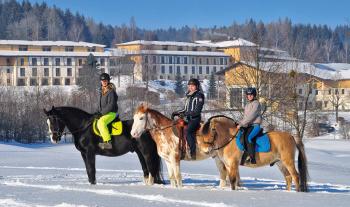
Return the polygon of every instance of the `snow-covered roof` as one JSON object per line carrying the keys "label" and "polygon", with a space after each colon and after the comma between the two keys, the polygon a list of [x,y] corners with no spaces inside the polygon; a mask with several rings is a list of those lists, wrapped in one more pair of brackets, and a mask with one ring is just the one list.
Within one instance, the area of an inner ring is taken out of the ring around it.
{"label": "snow-covered roof", "polygon": [[141,52],[135,53],[137,54],[141,54],[145,55],[149,54],[168,55],[172,55],[191,56],[213,56],[226,57],[230,57],[230,55],[226,54],[223,52],[217,52],[199,51],[180,51],[162,50],[142,50]]}
{"label": "snow-covered roof", "polygon": [[92,43],[85,42],[63,41],[36,41],[18,40],[0,40],[0,45],[22,45],[41,46],[73,46],[92,47],[106,47],[105,45]]}
{"label": "snow-covered roof", "polygon": [[205,44],[186,42],[168,41],[151,41],[141,40],[138,40],[134,41],[128,42],[117,44],[116,44],[117,46],[132,45],[156,45],[173,46],[179,46],[196,47],[215,47],[214,45],[210,44]]}
{"label": "snow-covered roof", "polygon": [[[284,73],[288,73],[293,70],[300,73],[304,73],[308,74],[324,79],[328,80],[333,79],[350,79],[350,64],[340,63],[332,63],[328,64],[320,63],[313,64],[308,62],[294,61],[289,61],[277,62],[259,62],[259,68],[262,70],[274,72]],[[243,62],[234,63],[236,64],[240,63],[248,65],[256,68],[256,63],[247,62]],[[223,71],[218,72],[218,74],[223,74],[227,70],[233,67],[232,66],[227,68]]]}
{"label": "snow-covered roof", "polygon": [[214,47],[222,48],[235,47],[245,46],[246,47],[252,47],[257,46],[257,45],[249,41],[245,40],[241,38],[236,38],[238,39],[225,41],[217,42],[212,42],[209,40],[203,40],[195,41],[198,43],[210,45]]}
{"label": "snow-covered roof", "polygon": [[70,57],[86,57],[90,55],[88,54],[92,54],[95,56],[104,57],[111,56],[111,53],[109,52],[68,52],[62,51],[58,52],[50,51],[14,51],[0,50],[0,56],[6,56],[10,57],[19,56],[28,56],[49,57],[53,56]]}

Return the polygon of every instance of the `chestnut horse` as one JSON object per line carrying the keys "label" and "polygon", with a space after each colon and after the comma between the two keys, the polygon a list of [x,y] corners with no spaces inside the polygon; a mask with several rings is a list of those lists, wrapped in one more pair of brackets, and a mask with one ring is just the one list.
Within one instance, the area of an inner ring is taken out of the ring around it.
{"label": "chestnut horse", "polygon": [[[269,138],[271,147],[269,152],[256,152],[256,164],[245,164],[245,166],[254,168],[269,165],[277,164],[285,179],[287,187],[287,190],[291,190],[292,181],[294,182],[296,191],[308,192],[307,179],[308,177],[307,162],[303,144],[297,144],[293,136],[286,132],[277,131],[267,132]],[[208,120],[203,127],[202,134],[211,134],[207,140],[203,140],[208,144],[207,153],[213,153],[213,151],[217,151],[217,155],[221,162],[224,163],[224,168],[221,173],[221,179],[224,180],[228,174],[232,190],[233,188],[234,190],[238,182],[236,179],[240,162],[243,153],[237,146],[235,138],[239,130],[237,128],[237,123],[233,120],[224,116],[216,116],[218,117],[213,117]],[[298,168],[299,174],[296,170],[294,161],[297,148],[299,152],[298,157]],[[227,133],[231,134],[231,137],[226,137]],[[208,135],[203,137],[208,138]]]}
{"label": "chestnut horse", "polygon": [[[157,151],[160,157],[164,159],[167,166],[168,173],[170,181],[172,187],[182,187],[182,179],[180,169],[180,159],[179,138],[173,133],[172,126],[174,125],[172,120],[168,118],[159,112],[141,104],[136,111],[134,115],[134,122],[132,127],[131,134],[133,137],[137,138],[146,131],[149,131],[157,146]],[[211,134],[201,135],[200,130],[197,132],[196,147],[196,160],[201,160],[206,159],[211,157],[215,157],[217,166],[220,172],[220,177],[225,177],[224,180],[220,180],[220,186],[223,187],[226,183],[226,174],[222,175],[220,170],[224,170],[224,166],[222,162],[215,156],[217,152],[215,151],[208,152],[208,144],[204,143],[204,139],[210,139]],[[183,159],[191,161],[187,153]],[[227,133],[226,136],[230,136]]]}

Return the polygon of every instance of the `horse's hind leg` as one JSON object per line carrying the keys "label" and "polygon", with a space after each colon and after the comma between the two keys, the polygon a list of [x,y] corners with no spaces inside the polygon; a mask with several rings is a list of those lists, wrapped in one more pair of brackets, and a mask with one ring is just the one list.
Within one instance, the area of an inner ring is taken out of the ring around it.
{"label": "horse's hind leg", "polygon": [[139,149],[136,148],[135,151],[140,161],[142,167],[144,179],[144,183],[147,185],[151,185],[154,183],[149,183],[149,176],[150,174],[146,163],[145,158]]}
{"label": "horse's hind leg", "polygon": [[224,164],[218,157],[217,155],[214,159],[215,159],[215,162],[220,174],[220,182],[219,187],[224,188],[226,186],[227,172],[226,168]]}
{"label": "horse's hind leg", "polygon": [[171,164],[168,160],[164,161],[166,162],[166,164],[168,172],[168,176],[170,181],[171,187],[174,187],[175,189],[176,185],[176,184],[174,172],[173,168]]}
{"label": "horse's hind leg", "polygon": [[232,163],[232,165],[228,168],[229,170],[228,169],[228,174],[231,186],[231,189],[234,190],[236,189],[237,183],[240,181],[238,180],[237,179],[238,174],[239,176],[238,171],[238,163]]}
{"label": "horse's hind leg", "polygon": [[87,153],[85,153],[81,152],[81,154],[85,164],[87,174],[88,174],[89,183],[94,185],[95,183],[96,185],[96,172],[95,163],[96,157],[94,153],[87,151]]}
{"label": "horse's hind leg", "polygon": [[289,159],[284,159],[282,158],[283,165],[285,166],[289,173],[292,177],[293,181],[294,182],[296,191],[300,192],[299,175],[296,170],[294,163],[294,157]]}
{"label": "horse's hind leg", "polygon": [[287,168],[285,167],[281,161],[279,161],[276,163],[280,170],[284,176],[286,183],[286,188],[289,192],[291,190],[292,178],[292,177],[289,172]]}

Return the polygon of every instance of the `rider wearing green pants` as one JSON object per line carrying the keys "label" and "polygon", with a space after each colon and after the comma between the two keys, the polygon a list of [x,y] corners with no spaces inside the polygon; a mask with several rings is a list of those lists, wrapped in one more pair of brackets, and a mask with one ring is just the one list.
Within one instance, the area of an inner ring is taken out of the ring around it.
{"label": "rider wearing green pants", "polygon": [[103,143],[99,143],[99,147],[103,149],[112,149],[111,138],[111,136],[107,127],[107,125],[115,119],[117,114],[118,108],[117,102],[118,98],[117,94],[115,90],[115,87],[113,83],[110,83],[110,76],[106,73],[102,73],[100,77],[101,83],[101,91],[98,104],[99,104],[97,114],[101,116],[97,122],[97,126],[99,130],[103,140]]}

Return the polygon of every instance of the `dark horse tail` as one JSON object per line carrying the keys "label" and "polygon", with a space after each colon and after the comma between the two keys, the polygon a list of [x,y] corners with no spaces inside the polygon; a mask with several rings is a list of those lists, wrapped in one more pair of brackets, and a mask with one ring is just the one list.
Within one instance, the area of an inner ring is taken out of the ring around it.
{"label": "dark horse tail", "polygon": [[161,158],[158,154],[158,152],[154,157],[154,162],[157,163],[156,168],[155,167],[156,174],[154,180],[155,183],[160,184],[165,184],[162,171],[162,162]]}
{"label": "dark horse tail", "polygon": [[208,135],[209,130],[209,126],[212,119],[217,118],[223,117],[231,120],[234,121],[233,119],[224,115],[217,115],[210,117],[207,121],[203,126],[202,130],[202,134],[206,135],[207,133]]}
{"label": "dark horse tail", "polygon": [[307,164],[307,160],[303,143],[297,143],[297,145],[296,145],[299,152],[298,159],[298,168],[299,174],[300,190],[303,192],[308,192],[308,183],[307,185],[309,175],[308,172]]}

